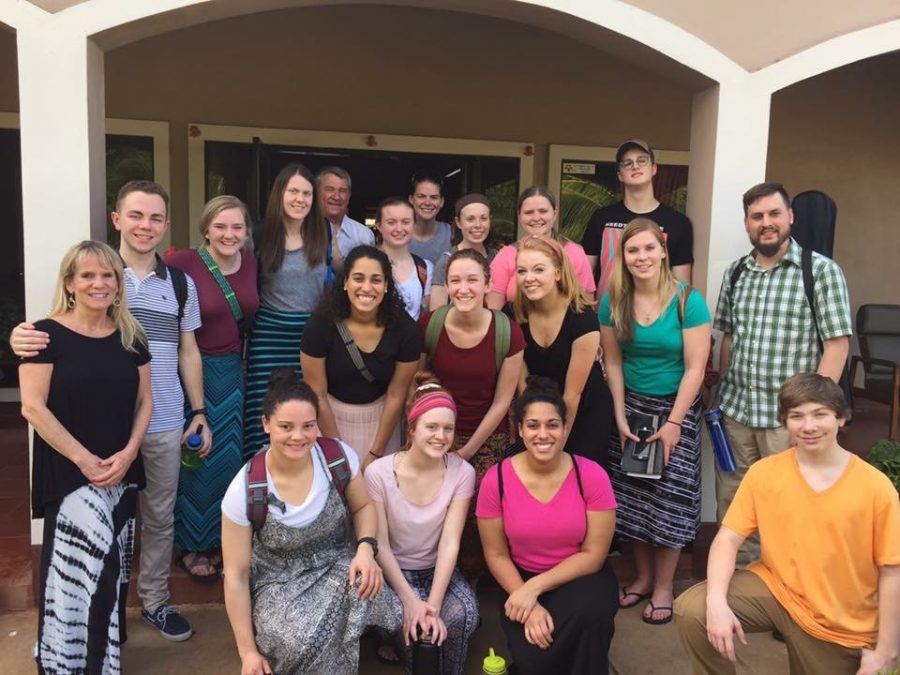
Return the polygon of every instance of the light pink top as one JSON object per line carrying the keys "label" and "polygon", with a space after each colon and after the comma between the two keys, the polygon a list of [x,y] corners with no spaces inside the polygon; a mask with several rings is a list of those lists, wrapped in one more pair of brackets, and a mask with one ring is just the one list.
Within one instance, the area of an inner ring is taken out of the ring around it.
{"label": "light pink top", "polygon": [[408,500],[398,486],[393,470],[395,455],[389,455],[372,462],[364,474],[369,494],[372,500],[383,504],[386,512],[391,550],[402,570],[423,570],[435,567],[437,559],[437,550],[450,502],[471,499],[474,493],[475,471],[471,465],[453,452],[447,456],[447,466],[444,481],[437,495],[430,503],[423,505],[415,504]]}
{"label": "light pink top", "polygon": [[[505,293],[508,302],[514,299],[517,285],[516,264],[517,247],[514,243],[503,247],[496,255],[491,263],[491,290],[500,293]],[[577,279],[582,289],[592,297],[596,289],[596,285],[592,271],[583,248],[576,243],[567,240],[563,247]]]}
{"label": "light pink top", "polygon": [[[486,519],[502,518],[504,531],[508,540],[510,555],[514,563],[526,571],[537,573],[545,572],[580,550],[587,532],[587,511],[612,510],[617,506],[608,475],[596,462],[579,456],[574,456],[580,471],[584,497],[580,494],[574,467],[569,473],[559,490],[548,503],[542,503],[532,496],[517,475],[512,461],[506,460],[488,470],[481,484],[477,502],[476,517]],[[503,469],[504,497],[500,505],[497,466]]]}

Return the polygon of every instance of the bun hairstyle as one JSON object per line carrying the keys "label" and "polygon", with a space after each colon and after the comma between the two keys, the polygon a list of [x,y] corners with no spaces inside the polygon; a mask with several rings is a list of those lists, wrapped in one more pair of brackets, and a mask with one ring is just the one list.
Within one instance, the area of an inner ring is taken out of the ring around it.
{"label": "bun hairstyle", "polygon": [[[455,415],[457,411],[456,405],[449,391],[442,386],[439,379],[431,371],[418,371],[415,375],[413,380],[414,388],[413,392],[407,401],[406,412],[408,426],[411,430],[419,416],[435,408],[450,408]],[[408,433],[406,449],[408,450],[412,435]]]}
{"label": "bun hairstyle", "polygon": [[268,380],[268,387],[263,400],[263,413],[266,418],[270,418],[282,403],[295,400],[306,402],[312,405],[317,415],[319,411],[319,400],[317,395],[302,378],[296,370],[290,367],[283,367],[273,370]]}
{"label": "bun hairstyle", "polygon": [[[547,257],[560,272],[560,277],[557,286],[562,297],[562,302],[576,312],[580,313],[596,306],[595,300],[582,289],[562,244],[548,236],[529,236],[519,242],[516,256],[518,265],[518,256],[525,251],[536,251]],[[519,323],[526,323],[533,304],[525,295],[522,288],[517,285],[516,293],[512,305],[515,320]]]}
{"label": "bun hairstyle", "polygon": [[545,377],[533,375],[528,375],[526,382],[526,387],[523,393],[515,399],[513,409],[515,424],[520,427],[524,419],[525,414],[529,406],[535,403],[547,403],[555,407],[563,423],[566,424],[567,416],[566,404],[555,382]]}

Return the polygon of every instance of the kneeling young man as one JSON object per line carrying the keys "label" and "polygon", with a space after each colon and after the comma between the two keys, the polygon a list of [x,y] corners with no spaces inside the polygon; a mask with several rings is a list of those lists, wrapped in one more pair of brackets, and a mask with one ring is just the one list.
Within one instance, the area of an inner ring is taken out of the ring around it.
{"label": "kneeling young man", "polygon": [[[837,444],[837,432],[848,416],[841,389],[831,379],[815,374],[799,374],[786,381],[778,394],[778,415],[796,443],[794,448],[754,463],[743,480],[710,549],[706,582],[694,586],[677,599],[674,612],[681,639],[693,662],[693,672],[719,675],[735,672],[735,636],[746,645],[745,632],[781,631],[785,638],[792,675],[872,675],[889,672],[896,663],[900,641],[900,498],[887,476]],[[736,556],[742,541],[756,530],[761,538],[761,559],[735,572]]]}

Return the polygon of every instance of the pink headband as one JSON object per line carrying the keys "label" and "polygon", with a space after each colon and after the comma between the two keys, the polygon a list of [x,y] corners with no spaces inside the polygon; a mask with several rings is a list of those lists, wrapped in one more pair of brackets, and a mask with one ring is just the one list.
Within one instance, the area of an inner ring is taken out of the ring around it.
{"label": "pink headband", "polygon": [[452,397],[447,392],[439,391],[425,394],[416,400],[412,405],[407,415],[407,421],[410,426],[419,417],[426,412],[439,408],[450,408],[456,414],[457,410],[456,405]]}

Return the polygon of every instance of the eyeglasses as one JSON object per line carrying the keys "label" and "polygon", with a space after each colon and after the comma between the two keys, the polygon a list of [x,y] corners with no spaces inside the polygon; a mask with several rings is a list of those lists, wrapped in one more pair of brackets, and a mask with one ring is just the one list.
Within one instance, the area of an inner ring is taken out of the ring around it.
{"label": "eyeglasses", "polygon": [[619,167],[624,170],[628,170],[632,169],[636,166],[641,167],[645,167],[651,163],[651,159],[649,155],[641,155],[633,160],[631,159],[627,159],[619,162]]}

